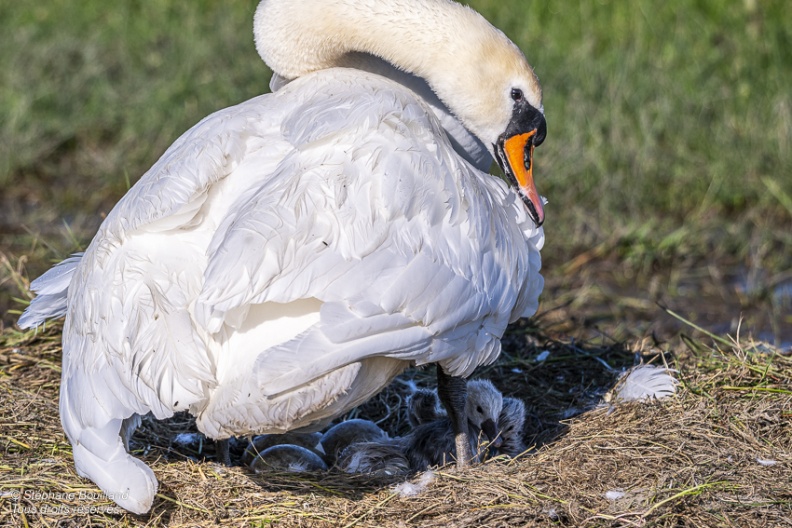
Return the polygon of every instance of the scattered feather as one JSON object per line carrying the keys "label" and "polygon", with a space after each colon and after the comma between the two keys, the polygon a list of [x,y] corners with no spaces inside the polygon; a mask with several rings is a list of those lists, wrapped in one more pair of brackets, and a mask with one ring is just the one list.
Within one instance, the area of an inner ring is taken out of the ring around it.
{"label": "scattered feather", "polygon": [[550,351],[548,350],[543,350],[535,359],[536,362],[542,362],[546,360],[550,355]]}
{"label": "scattered feather", "polygon": [[625,496],[625,492],[623,490],[619,489],[613,489],[615,490],[610,490],[605,493],[604,495],[606,499],[611,500],[617,500],[622,498]]}
{"label": "scattered feather", "polygon": [[420,475],[415,482],[406,481],[394,486],[393,491],[403,498],[418,496],[426,490],[435,480],[435,475],[433,471],[429,470]]}
{"label": "scattered feather", "polygon": [[173,443],[182,446],[188,446],[195,445],[199,443],[201,439],[201,435],[198,433],[179,433],[173,438]]}
{"label": "scattered feather", "polygon": [[618,382],[609,401],[618,401],[622,402],[661,399],[675,394],[678,381],[671,374],[672,370],[651,365],[641,365],[626,372]]}
{"label": "scattered feather", "polygon": [[760,465],[765,466],[773,466],[779,463],[778,462],[778,461],[770,459],[766,459],[758,458],[756,460]]}

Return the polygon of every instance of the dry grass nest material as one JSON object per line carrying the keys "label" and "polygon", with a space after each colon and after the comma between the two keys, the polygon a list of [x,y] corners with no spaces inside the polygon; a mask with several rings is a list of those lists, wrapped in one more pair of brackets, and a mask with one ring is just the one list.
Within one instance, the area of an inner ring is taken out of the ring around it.
{"label": "dry grass nest material", "polygon": [[[411,496],[396,491],[399,483],[333,471],[319,474],[255,474],[243,467],[226,468],[214,462],[212,442],[185,447],[172,442],[176,434],[195,430],[192,420],[183,414],[161,424],[146,419],[133,440],[136,454],[152,467],[162,484],[149,516],[134,516],[117,508],[89,481],[75,474],[70,447],[60,427],[57,404],[60,374],[60,330],[57,325],[37,334],[6,330],[0,337],[0,449],[0,522],[12,526],[387,526],[764,526],[792,526],[792,361],[765,344],[716,341],[711,344],[684,338],[672,344],[597,344],[555,340],[527,326],[514,326],[504,341],[505,351],[499,362],[476,373],[493,381],[504,394],[523,398],[530,410],[524,435],[532,449],[515,460],[496,459],[460,472],[451,467],[439,468],[420,492]],[[603,404],[620,371],[639,359],[676,368],[681,384],[676,396],[653,403]],[[434,377],[431,369],[408,371],[378,397],[350,414],[374,420],[392,434],[404,433],[406,424],[401,407],[410,381],[430,387]]]}

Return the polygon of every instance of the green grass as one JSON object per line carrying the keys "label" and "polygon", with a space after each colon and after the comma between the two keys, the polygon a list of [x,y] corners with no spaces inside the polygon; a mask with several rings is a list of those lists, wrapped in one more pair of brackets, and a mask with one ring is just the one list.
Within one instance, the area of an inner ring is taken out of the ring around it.
{"label": "green grass", "polygon": [[777,228],[792,223],[792,216],[781,195],[792,192],[792,84],[792,18],[785,2],[731,2],[674,0],[666,2],[507,2],[484,0],[474,3],[520,44],[543,82],[549,139],[537,152],[537,184],[549,200],[547,225],[549,256],[556,250],[564,257],[616,235],[623,241],[616,245],[630,257],[644,262],[670,254],[711,256],[713,249],[748,260],[751,248],[768,247],[767,253],[778,260],[765,265],[779,270],[791,267],[789,237]]}
{"label": "green grass", "polygon": [[266,91],[268,75],[253,47],[251,27],[254,3],[237,1],[225,7],[215,2],[111,2],[90,1],[78,4],[59,0],[49,0],[34,6],[5,2],[0,7],[1,29],[0,43],[5,51],[0,58],[2,79],[0,97],[0,121],[2,128],[0,182],[4,187],[25,182],[34,188],[55,186],[66,194],[51,199],[59,206],[81,211],[87,198],[94,206],[93,198],[72,182],[89,183],[99,196],[124,192],[128,181],[135,181],[170,143],[206,114]]}
{"label": "green grass", "polygon": [[739,213],[751,207],[773,208],[777,205],[760,179],[768,176],[789,191],[792,187],[791,169],[792,101],[788,87],[792,79],[792,27],[787,5],[782,2],[738,3],[675,1],[663,2],[586,2],[558,7],[536,3],[518,18],[505,11],[493,20],[518,39],[544,81],[550,140],[546,152],[546,193],[570,203],[594,198],[590,208],[598,218],[609,220],[615,213],[640,218],[652,213],[672,214],[675,218],[696,218],[713,210],[726,214]]}
{"label": "green grass", "polygon": [[[790,224],[792,218],[792,18],[784,0],[720,2],[713,0],[539,2],[523,0],[475,0],[470,3],[517,42],[542,79],[549,130],[547,142],[536,152],[537,186],[551,200],[547,210],[548,243],[544,253],[549,272],[584,250],[605,243],[610,254],[641,270],[678,261],[679,256],[723,254],[743,263],[758,258],[772,274],[792,267]],[[47,0],[30,4],[0,0],[0,163],[0,249],[15,269],[23,256],[29,258],[23,271],[36,276],[49,262],[85,245],[110,207],[182,132],[211,112],[267,91],[268,72],[254,50],[251,28],[256,1],[120,2]],[[10,283],[5,268],[0,277],[2,289]]]}
{"label": "green grass", "polygon": [[[560,5],[519,0],[481,0],[472,3],[523,47],[544,83],[550,134],[547,144],[538,153],[540,187],[551,199],[550,214],[556,218],[564,213],[561,204],[575,204],[600,221],[671,214],[676,219],[711,213],[735,214],[756,207],[783,212],[761,179],[768,178],[792,195],[792,97],[792,23],[785,1],[730,3],[706,1],[564,3]],[[134,181],[183,130],[210,112],[266,91],[267,74],[253,48],[250,27],[255,2],[232,2],[222,6],[212,2],[80,2],[49,0],[35,6],[6,2],[0,8],[2,31],[2,143],[0,182],[6,186],[28,177],[84,178],[120,193],[127,179]],[[67,153],[73,154],[76,174],[60,174],[58,161]]]}

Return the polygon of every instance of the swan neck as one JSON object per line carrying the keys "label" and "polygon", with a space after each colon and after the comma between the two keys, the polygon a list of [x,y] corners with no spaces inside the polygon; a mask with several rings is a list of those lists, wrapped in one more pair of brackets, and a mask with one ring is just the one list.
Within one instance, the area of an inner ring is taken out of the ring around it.
{"label": "swan neck", "polygon": [[394,0],[386,2],[379,0],[304,0],[299,2],[292,0],[263,0],[257,10],[255,23],[256,45],[259,53],[272,70],[287,78],[295,78],[318,70],[346,65],[345,56],[352,52],[363,52],[379,56],[399,68],[421,76],[427,72],[425,65],[430,64],[455,41],[449,34],[448,21],[457,21],[463,12],[476,13],[450,0]]}
{"label": "swan neck", "polygon": [[468,94],[479,81],[476,77],[491,59],[493,46],[511,48],[521,56],[515,45],[474,10],[450,0],[302,0],[263,0],[256,12],[254,33],[259,54],[275,73],[287,79],[293,79],[315,71],[335,67],[356,67],[362,53],[380,57],[397,68],[425,79],[433,91],[461,122],[487,144],[489,137],[476,127],[480,116],[473,115],[464,101],[472,99]]}

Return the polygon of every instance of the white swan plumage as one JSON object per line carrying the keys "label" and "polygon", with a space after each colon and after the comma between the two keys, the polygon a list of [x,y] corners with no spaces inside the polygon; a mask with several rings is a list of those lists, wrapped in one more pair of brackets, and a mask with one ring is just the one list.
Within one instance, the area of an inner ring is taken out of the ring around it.
{"label": "white swan plumage", "polygon": [[[376,393],[408,365],[436,363],[450,376],[469,376],[477,366],[494,361],[500,352],[500,338],[509,322],[535,313],[543,283],[539,254],[543,241],[541,201],[532,183],[531,153],[545,134],[539,84],[519,49],[474,11],[449,0],[304,0],[263,0],[255,17],[256,48],[275,72],[275,91],[213,114],[182,135],[111,211],[83,255],[71,258],[32,283],[39,294],[19,323],[28,328],[65,313],[60,417],[74,452],[75,466],[121,506],[138,514],[150,510],[158,482],[149,467],[126,452],[119,433],[123,420],[150,412],[160,420],[185,409],[196,416],[198,428],[210,437],[315,429]],[[484,172],[494,154],[517,189]]]}

